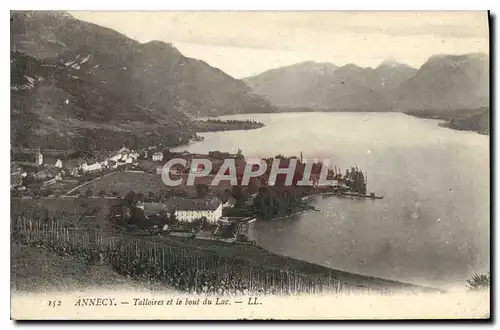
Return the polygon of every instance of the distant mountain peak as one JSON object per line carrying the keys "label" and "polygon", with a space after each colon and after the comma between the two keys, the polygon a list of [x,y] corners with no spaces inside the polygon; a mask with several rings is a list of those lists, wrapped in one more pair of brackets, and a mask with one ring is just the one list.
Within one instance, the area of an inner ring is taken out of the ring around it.
{"label": "distant mountain peak", "polygon": [[470,53],[466,54],[459,54],[455,55],[440,54],[431,56],[427,62],[423,65],[439,63],[443,65],[450,65],[464,63],[468,61],[481,61],[485,62],[489,60],[489,56],[484,53]]}
{"label": "distant mountain peak", "polygon": [[331,74],[339,67],[334,64],[329,62],[311,62],[307,64],[310,66],[310,70],[319,74]]}
{"label": "distant mountain peak", "polygon": [[409,65],[398,62],[396,60],[392,59],[387,59],[383,61],[377,68],[388,68],[405,67],[410,67]]}
{"label": "distant mountain peak", "polygon": [[351,63],[338,67],[329,74],[324,74],[312,68],[322,65],[311,61],[303,62],[298,66],[291,66],[271,70],[245,80],[250,87],[276,104],[285,107],[325,109],[345,109],[386,111],[393,109],[431,108],[436,109],[453,109],[483,106],[488,103],[489,95],[488,91],[489,81],[488,54],[464,54],[462,55],[435,55],[418,69],[398,62],[393,59],[387,59],[376,68],[364,67]]}
{"label": "distant mountain peak", "polygon": [[333,68],[337,68],[338,66],[333,63],[329,62],[321,62],[311,61],[303,62],[303,63],[307,63],[313,66],[329,67]]}
{"label": "distant mountain peak", "polygon": [[330,62],[321,62],[310,60],[306,61],[299,62],[291,65],[289,66],[307,66],[305,65],[314,66],[324,66],[337,67],[336,65]]}
{"label": "distant mountain peak", "polygon": [[455,55],[435,55],[428,59],[419,69],[413,77],[403,84],[398,87],[397,98],[400,107],[410,109],[424,108],[429,109],[453,109],[476,108],[487,105],[489,101],[489,73],[488,56],[485,54],[465,54]]}
{"label": "distant mountain peak", "polygon": [[337,69],[339,67],[338,66],[330,62],[303,61],[303,62],[296,63],[291,65],[274,69],[272,69],[266,72],[273,71],[277,71],[291,69],[295,69],[316,72],[331,72]]}
{"label": "distant mountain peak", "polygon": [[364,68],[353,63],[349,63],[349,64],[344,65],[338,68],[338,69],[343,71],[358,72],[366,69],[368,68]]}
{"label": "distant mountain peak", "polygon": [[456,59],[471,58],[477,58],[486,59],[489,57],[488,54],[484,53],[466,53],[462,54],[438,54],[431,56],[429,60],[434,59],[439,59],[446,58],[453,59],[458,60]]}
{"label": "distant mountain peak", "polygon": [[250,81],[257,77],[265,79],[269,78],[275,75],[279,76],[286,75],[320,75],[322,76],[327,75],[331,75],[339,67],[331,62],[318,62],[310,60],[281,67],[270,69],[254,76],[243,78],[242,80],[246,81],[246,83],[252,85]]}

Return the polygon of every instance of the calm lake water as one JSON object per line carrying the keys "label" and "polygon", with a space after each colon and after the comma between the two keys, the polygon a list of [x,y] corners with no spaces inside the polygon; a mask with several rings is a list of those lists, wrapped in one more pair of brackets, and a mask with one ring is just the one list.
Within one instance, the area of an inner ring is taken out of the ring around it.
{"label": "calm lake water", "polygon": [[466,279],[476,272],[489,271],[490,248],[489,137],[472,132],[462,132],[439,127],[437,121],[421,119],[396,113],[292,113],[288,114],[257,114],[220,117],[224,119],[253,119],[265,123],[265,127],[257,130],[204,133],[205,140],[177,149],[203,153],[213,150],[236,152],[239,147],[246,157],[264,157],[278,154],[299,156],[301,150],[305,158],[331,159],[343,171],[353,165],[358,165],[368,177],[368,190],[385,197],[381,200],[366,200],[344,199],[333,197],[316,199],[313,204],[320,210],[281,220],[255,223],[251,233],[260,246],[276,253],[351,272],[446,288],[464,285]]}

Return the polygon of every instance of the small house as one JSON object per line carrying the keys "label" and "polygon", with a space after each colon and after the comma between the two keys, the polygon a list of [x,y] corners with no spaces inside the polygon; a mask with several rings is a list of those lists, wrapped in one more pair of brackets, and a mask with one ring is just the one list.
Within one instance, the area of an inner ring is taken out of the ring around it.
{"label": "small house", "polygon": [[[167,216],[169,215],[169,211],[166,205],[162,203],[152,202],[146,202],[144,203],[143,203],[141,208],[144,210],[146,216],[151,217],[149,216],[158,215],[163,215]],[[139,207],[141,206],[137,206],[135,207]]]}
{"label": "small house", "polygon": [[65,162],[64,161],[63,168],[64,172],[66,175],[73,176],[78,176],[81,164],[80,165],[80,161],[76,160],[70,160]]}
{"label": "small house", "polygon": [[22,169],[20,166],[14,163],[12,163],[11,166],[11,174],[14,174],[21,173]]}
{"label": "small house", "polygon": [[57,180],[55,181],[63,179],[62,178],[62,174],[61,176],[62,169],[57,167],[49,167],[51,168],[47,168],[43,171],[47,174],[48,177]]}
{"label": "small house", "polygon": [[154,154],[153,152],[152,159],[154,161],[162,161],[163,159],[163,153],[161,152],[155,152]]}
{"label": "small house", "polygon": [[85,172],[91,172],[98,171],[102,170],[103,167],[102,166],[99,162],[92,163],[89,165],[85,162],[82,166],[82,170]]}
{"label": "small house", "polygon": [[58,157],[50,155],[46,155],[44,158],[44,162],[43,167],[46,169],[57,169],[61,170],[64,166],[62,159]]}
{"label": "small house", "polygon": [[11,174],[11,189],[13,189],[17,187],[22,186],[22,179],[23,179],[22,175],[18,172],[16,173]]}
{"label": "small house", "polygon": [[109,160],[118,161],[122,160],[124,161],[128,158],[130,153],[131,153],[130,149],[123,147],[117,151],[113,156],[109,158]]}
{"label": "small house", "polygon": [[47,172],[45,171],[40,171],[36,173],[34,177],[35,177],[35,180],[45,180],[49,178],[49,176]]}
{"label": "small house", "polygon": [[118,166],[116,167],[126,165],[126,162],[121,160],[120,160],[116,162],[116,166]]}
{"label": "small house", "polygon": [[109,159],[107,163],[109,168],[112,169],[116,169],[118,166],[117,162],[113,160]]}
{"label": "small house", "polygon": [[116,154],[109,158],[110,161],[114,161],[116,162],[122,159],[122,155],[120,154]]}
{"label": "small house", "polygon": [[232,197],[230,197],[223,203],[223,207],[226,208],[232,208],[234,207],[236,203],[236,199],[235,198],[231,196]]}

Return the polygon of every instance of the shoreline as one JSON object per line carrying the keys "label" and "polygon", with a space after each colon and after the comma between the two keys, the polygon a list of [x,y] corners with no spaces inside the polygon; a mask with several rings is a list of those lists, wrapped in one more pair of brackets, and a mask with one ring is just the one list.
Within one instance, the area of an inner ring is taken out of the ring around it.
{"label": "shoreline", "polygon": [[[270,219],[271,220],[280,219],[284,219],[292,217],[299,214],[305,213],[310,210],[301,210],[291,214],[282,216]],[[319,197],[323,197],[323,195],[321,194],[316,194],[318,195],[304,196],[305,200],[308,200]],[[367,276],[359,274],[345,272],[349,274],[345,276],[356,276],[367,277]],[[200,142],[198,141],[192,141],[192,142],[182,145],[175,147],[176,148],[180,148],[191,145],[191,144],[195,142]],[[328,268],[335,270],[333,271],[344,272],[342,271],[333,269],[334,268]],[[286,257],[295,260],[300,260],[298,259],[292,258],[290,257]],[[259,246],[259,248],[265,249],[263,247]],[[387,279],[380,279],[385,281]],[[409,283],[408,283],[408,285],[414,285]],[[265,250],[268,252],[271,252],[269,251]],[[393,280],[388,280],[391,281]]]}
{"label": "shoreline", "polygon": [[[399,292],[428,293],[446,293],[447,291],[440,288],[415,284],[384,278],[364,275],[327,267],[307,261],[273,253],[259,245],[243,245],[235,247],[240,251],[245,250],[249,253],[258,253],[262,255],[259,265],[265,267],[280,267],[267,258],[276,258],[282,264],[286,264],[288,269],[293,272],[305,276],[333,276],[338,280],[353,287],[362,287],[374,290],[389,290],[395,294]],[[147,288],[153,287],[157,290],[165,290],[183,292],[155,281],[149,283],[140,278],[129,277],[122,274],[104,264],[91,266],[85,266],[85,270],[96,269],[104,269],[117,278],[111,282],[102,280],[101,284],[121,284],[128,285],[133,284],[134,287]],[[199,252],[205,250],[202,246],[195,247],[187,245],[188,239],[177,237],[132,237],[137,241],[147,242],[180,243],[185,250],[193,248]],[[74,263],[79,262],[77,257],[70,255],[60,255],[48,248],[42,248],[43,254],[52,256],[57,262]],[[95,280],[90,276],[93,272],[86,271],[77,275],[80,283],[80,288],[97,284],[100,280]],[[203,241],[202,245],[210,244],[212,248],[232,249],[234,244],[216,241]],[[17,247],[18,252],[40,250],[39,248],[19,242],[13,240],[12,244]],[[14,277],[15,280],[11,285],[26,292],[26,286],[16,282],[17,280],[26,281],[24,274],[22,278]],[[17,268],[27,264],[27,260],[23,259],[22,265],[16,262],[17,257],[15,252],[13,266]],[[38,287],[43,283],[33,283],[32,286]],[[234,256],[235,260],[245,260]],[[153,286],[154,282],[160,287]],[[56,268],[48,272],[55,272]],[[18,288],[16,283],[22,285]],[[20,288],[24,286],[24,291]]]}
{"label": "shoreline", "polygon": [[430,119],[438,121],[437,126],[450,129],[455,131],[474,132],[484,136],[490,136],[489,127],[489,108],[480,108],[478,109],[467,109],[451,111],[421,110],[411,110],[400,112],[406,115],[422,119]]}
{"label": "shoreline", "polygon": [[[440,120],[444,122],[438,123],[439,127],[448,128],[457,131],[464,131],[475,132],[479,134],[489,136],[489,129],[484,127],[474,127],[479,124],[468,121],[475,120],[474,117],[479,116],[484,109],[470,109],[450,111],[442,113],[434,110],[406,110],[402,111],[392,110],[376,110],[368,111],[344,109],[340,110],[330,109],[317,109],[295,108],[283,108],[278,111],[270,112],[245,113],[241,114],[230,114],[228,115],[209,117],[213,119],[222,118],[227,116],[244,115],[275,114],[298,113],[375,113],[379,114],[386,113],[398,113],[422,119],[429,119]],[[236,129],[227,129],[231,131]],[[225,130],[217,130],[220,131],[227,131]]]}
{"label": "shoreline", "polygon": [[192,123],[194,130],[194,132],[199,133],[222,132],[229,131],[233,131],[252,130],[261,128],[266,126],[263,123],[251,120],[229,120],[219,119],[217,116],[212,118],[205,118],[193,119]]}

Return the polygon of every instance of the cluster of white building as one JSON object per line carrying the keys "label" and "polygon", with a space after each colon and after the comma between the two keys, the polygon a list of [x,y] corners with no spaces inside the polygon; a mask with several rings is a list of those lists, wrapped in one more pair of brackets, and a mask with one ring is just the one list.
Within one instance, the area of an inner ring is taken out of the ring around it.
{"label": "cluster of white building", "polygon": [[[79,161],[75,162],[69,161],[65,164],[59,159],[55,162],[54,166],[61,168],[67,168],[72,176],[76,176],[80,171],[85,173],[92,172],[100,171],[106,169],[115,169],[121,166],[129,164],[133,164],[137,165],[137,161],[139,156],[139,153],[130,149],[123,147],[109,157],[102,160],[87,160]],[[73,163],[73,166],[70,164]]]}
{"label": "cluster of white building", "polygon": [[[19,169],[11,171],[11,189],[21,187],[20,181],[29,173],[33,173],[34,179],[43,181],[45,186],[60,180],[64,177],[77,177],[82,174],[96,172],[108,169],[116,169],[122,166],[129,165],[138,165],[138,161],[140,156],[140,152],[123,147],[117,151],[99,158],[83,159],[66,159],[51,155],[50,153],[43,155],[39,148],[32,150],[28,149],[15,151],[12,155],[12,166],[16,166]],[[163,160],[163,153],[153,150],[144,150],[146,158],[148,156],[147,151],[151,152],[148,157],[156,162]],[[155,149],[153,146],[148,149]]]}
{"label": "cluster of white building", "polygon": [[[64,160],[60,158],[49,156],[44,157],[44,156],[39,150],[26,152],[27,157],[26,161],[14,161],[15,163],[39,167],[43,165],[48,168],[62,169],[67,170],[67,174],[75,176],[80,172],[90,172],[99,171],[105,169],[114,169],[128,164],[137,165],[140,154],[136,151],[123,147],[111,155],[100,160],[99,159],[75,160]],[[163,160],[163,152],[155,152],[151,154],[151,159],[156,162]]]}
{"label": "cluster of white building", "polygon": [[224,202],[216,197],[208,199],[193,199],[174,197],[164,203],[138,203],[137,207],[143,209],[147,217],[158,215],[170,216],[173,213],[178,221],[183,222],[192,222],[198,219],[204,218],[211,223],[216,223],[222,216],[223,207],[234,207],[234,198],[230,198]]}

